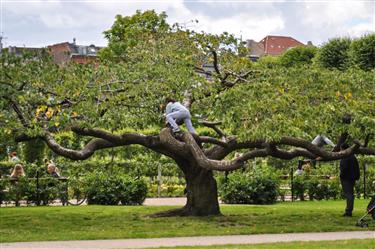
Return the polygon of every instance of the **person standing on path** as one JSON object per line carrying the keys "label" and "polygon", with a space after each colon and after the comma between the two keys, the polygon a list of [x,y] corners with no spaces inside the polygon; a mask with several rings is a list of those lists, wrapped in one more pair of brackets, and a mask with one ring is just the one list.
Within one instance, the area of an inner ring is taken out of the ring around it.
{"label": "person standing on path", "polygon": [[[354,191],[355,181],[359,179],[360,176],[359,165],[358,161],[354,154],[340,160],[340,179],[345,198],[346,198],[346,208],[344,213],[343,216],[350,217],[352,216],[352,213],[354,205]],[[348,144],[345,143],[340,146],[341,151],[346,149],[349,148]]]}
{"label": "person standing on path", "polygon": [[195,133],[196,135],[196,132],[192,124],[191,119],[190,113],[188,109],[180,103],[175,100],[171,98],[166,98],[166,112],[165,114],[166,118],[168,124],[169,123],[172,128],[172,131],[175,133],[180,132],[180,128],[176,122],[180,122],[184,121],[185,124],[187,128],[190,133]]}

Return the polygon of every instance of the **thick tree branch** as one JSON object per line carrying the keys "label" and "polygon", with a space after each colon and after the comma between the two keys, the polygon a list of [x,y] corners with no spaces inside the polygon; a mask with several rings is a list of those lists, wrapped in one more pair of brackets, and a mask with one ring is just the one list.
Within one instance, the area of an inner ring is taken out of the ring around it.
{"label": "thick tree branch", "polygon": [[[264,140],[252,141],[238,142],[235,138],[231,138],[227,143],[227,147],[224,147],[217,145],[205,152],[206,157],[211,159],[220,160],[224,158],[232,152],[241,149],[251,149],[258,148],[258,150],[253,150],[256,151],[260,150],[267,149],[267,155],[262,154],[262,156],[270,156],[282,159],[290,159],[301,156],[312,159],[315,159],[320,156],[322,161],[337,160],[352,154],[373,155],[375,154],[375,148],[361,147],[358,142],[345,151],[335,152],[326,151],[323,149],[310,143],[310,141],[299,139],[298,138],[284,137],[280,141],[274,142],[267,142]],[[282,145],[287,145],[297,147],[286,151],[276,147]]]}
{"label": "thick tree branch", "polygon": [[[97,150],[108,148],[137,144],[168,156],[175,159],[184,158],[187,160],[194,160],[199,166],[208,170],[228,171],[237,169],[243,167],[247,160],[257,157],[265,157],[270,156],[287,160],[301,156],[306,158],[315,159],[320,156],[322,161],[337,160],[348,156],[352,154],[375,155],[375,148],[363,147],[357,142],[349,148],[343,151],[337,152],[329,152],[305,140],[291,137],[284,137],[278,141],[272,142],[267,142],[263,140],[239,142],[232,137],[226,142],[221,141],[211,137],[201,136],[194,136],[189,133],[183,133],[180,141],[173,136],[169,128],[165,128],[161,131],[159,136],[153,135],[145,135],[133,133],[128,133],[117,135],[103,130],[78,127],[72,127],[72,131],[80,135],[96,137],[80,150],[73,150],[65,148],[57,143],[50,132],[46,131],[44,135],[37,137],[43,139],[54,152],[65,157],[75,160],[83,160],[88,158]],[[248,149],[250,150],[239,157],[230,160],[221,160],[231,152],[240,149]],[[198,144],[203,142],[217,144],[215,147],[204,152]],[[18,142],[33,139],[26,135],[22,135],[15,138]],[[283,150],[277,147],[284,145],[295,147],[289,150]]]}
{"label": "thick tree branch", "polygon": [[141,145],[155,151],[171,157],[180,156],[188,156],[186,149],[185,144],[179,141],[171,135],[171,129],[165,128],[160,132],[159,136],[151,135],[147,135],[132,133],[126,133],[118,135],[102,130],[77,127],[72,127],[72,131],[80,135],[90,136],[103,139],[109,141],[114,144],[119,146],[123,146],[135,144]]}
{"label": "thick tree branch", "polygon": [[193,156],[197,164],[201,167],[210,170],[215,170],[222,171],[238,169],[244,165],[244,161],[241,161],[236,159],[231,161],[224,160],[218,161],[220,160],[213,160],[206,157],[202,150],[198,145],[193,137],[190,133],[187,132],[183,134],[182,138],[183,140],[188,146],[189,151]]}
{"label": "thick tree branch", "polygon": [[209,143],[218,145],[223,147],[227,147],[229,145],[225,142],[212,137],[206,136],[199,136],[198,138],[198,142],[205,143]]}
{"label": "thick tree branch", "polygon": [[216,122],[211,122],[203,120],[200,120],[199,123],[205,126],[213,129],[220,137],[225,138],[225,134],[216,126],[219,125],[223,122],[218,121]]}
{"label": "thick tree branch", "polygon": [[360,147],[356,152],[358,153],[356,154],[368,155],[375,156],[375,148],[367,147]]}
{"label": "thick tree branch", "polygon": [[8,99],[9,103],[11,107],[15,112],[22,125],[26,128],[30,127],[29,126],[29,125],[23,114],[18,106],[16,102],[10,99]]}
{"label": "thick tree branch", "polygon": [[213,56],[213,63],[214,69],[219,78],[222,79],[222,76],[220,71],[219,68],[218,63],[219,65],[218,60],[217,52],[215,50],[211,50],[211,52]]}
{"label": "thick tree branch", "polygon": [[265,140],[250,141],[238,142],[236,138],[237,137],[228,137],[227,140],[227,146],[223,147],[224,146],[215,146],[211,148],[205,152],[206,156],[212,159],[220,160],[226,157],[227,155],[236,150],[245,149],[252,149],[257,148],[261,149],[266,147],[264,146]]}
{"label": "thick tree branch", "polygon": [[81,127],[74,126],[70,129],[74,132],[80,135],[88,136],[92,136],[98,138],[104,139],[118,145],[125,145],[136,144],[143,145],[147,147],[151,147],[156,145],[159,141],[157,136],[148,136],[141,134],[131,133],[127,133],[120,135],[116,135],[106,131],[98,129],[83,128]]}
{"label": "thick tree branch", "polygon": [[69,158],[73,160],[83,160],[88,158],[93,155],[95,151],[102,149],[115,147],[120,145],[117,145],[106,140],[102,139],[92,139],[83,149],[79,150],[74,150],[65,148],[58,144],[50,133],[46,133],[45,135],[41,137],[46,143],[50,149],[56,153],[56,154]]}

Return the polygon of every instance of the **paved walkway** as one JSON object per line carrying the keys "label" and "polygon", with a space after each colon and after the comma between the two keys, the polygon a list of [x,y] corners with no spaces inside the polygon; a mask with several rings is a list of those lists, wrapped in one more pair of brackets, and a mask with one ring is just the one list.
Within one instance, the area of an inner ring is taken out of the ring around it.
{"label": "paved walkway", "polygon": [[164,198],[146,198],[144,203],[142,204],[145,206],[184,206],[186,203],[186,197],[168,197]]}
{"label": "paved walkway", "polygon": [[107,240],[64,241],[42,242],[32,242],[6,243],[0,244],[1,249],[64,249],[114,249],[137,248],[153,248],[165,246],[203,246],[218,245],[241,244],[254,244],[280,242],[305,241],[324,241],[335,240],[358,239],[366,239],[370,238],[375,239],[375,231],[355,231],[353,232],[337,232],[315,233],[299,233],[277,234],[243,235],[221,236],[184,237],[147,239],[129,239]]}

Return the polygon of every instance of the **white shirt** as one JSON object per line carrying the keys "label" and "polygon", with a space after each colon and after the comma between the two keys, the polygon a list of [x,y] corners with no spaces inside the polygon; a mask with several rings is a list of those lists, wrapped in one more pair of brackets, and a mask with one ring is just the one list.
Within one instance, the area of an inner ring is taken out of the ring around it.
{"label": "white shirt", "polygon": [[166,107],[166,114],[167,114],[178,111],[187,111],[188,113],[188,109],[180,103],[178,102],[173,102],[175,103],[169,102]]}

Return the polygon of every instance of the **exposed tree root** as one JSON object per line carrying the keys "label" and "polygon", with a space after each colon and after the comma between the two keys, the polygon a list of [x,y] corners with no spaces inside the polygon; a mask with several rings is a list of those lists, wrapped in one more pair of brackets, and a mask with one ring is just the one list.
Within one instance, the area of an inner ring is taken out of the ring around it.
{"label": "exposed tree root", "polygon": [[153,218],[168,217],[175,217],[194,216],[218,216],[222,215],[221,213],[215,214],[203,214],[199,212],[199,213],[195,211],[190,209],[185,206],[186,207],[175,209],[173,209],[165,211],[159,212],[152,214],[148,215],[147,217]]}

